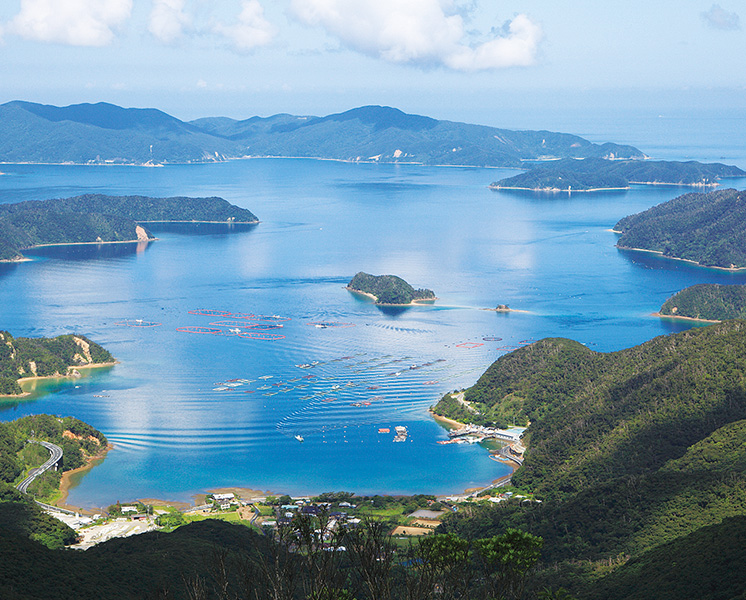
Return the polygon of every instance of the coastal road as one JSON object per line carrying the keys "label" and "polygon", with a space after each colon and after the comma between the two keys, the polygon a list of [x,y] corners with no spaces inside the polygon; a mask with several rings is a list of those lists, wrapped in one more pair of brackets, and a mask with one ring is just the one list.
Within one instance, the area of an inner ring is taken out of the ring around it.
{"label": "coastal road", "polygon": [[28,477],[21,482],[16,488],[22,493],[27,494],[28,486],[32,483],[34,479],[42,474],[61,460],[63,455],[62,449],[58,446],[49,442],[33,440],[29,439],[28,442],[42,445],[50,451],[51,455],[49,459],[41,466],[30,471]]}

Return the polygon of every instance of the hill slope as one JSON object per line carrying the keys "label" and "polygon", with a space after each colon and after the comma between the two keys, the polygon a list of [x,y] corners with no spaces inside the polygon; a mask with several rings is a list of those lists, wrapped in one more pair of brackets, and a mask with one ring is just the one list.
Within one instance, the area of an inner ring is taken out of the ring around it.
{"label": "hill slope", "polygon": [[723,177],[745,177],[746,173],[739,168],[718,163],[705,164],[696,162],[606,160],[597,158],[581,159],[564,159],[553,162],[536,165],[526,172],[491,184],[492,189],[514,188],[538,191],[582,191],[626,188],[635,183],[687,186],[714,186]]}
{"label": "hill slope", "polygon": [[682,317],[707,320],[723,320],[739,318],[746,318],[746,285],[697,284],[681,290],[665,301],[659,312],[660,315]]}
{"label": "hill slope", "polygon": [[624,218],[614,226],[614,230],[622,234],[617,243],[617,248],[640,249],[659,252],[668,257],[690,260],[704,266],[727,268],[746,268],[746,192],[727,189],[705,193],[692,193],[683,195],[639,213]]}
{"label": "hill slope", "polygon": [[323,117],[295,117],[280,115],[266,119],[252,119],[234,122],[201,120],[193,123],[210,131],[244,143],[250,155],[322,157],[344,160],[373,160],[381,162],[412,162],[436,165],[520,166],[522,161],[548,157],[612,157],[644,158],[637,148],[612,144],[597,145],[577,136],[545,131],[516,131],[448,121],[441,121],[422,116],[407,114],[395,108],[378,106],[366,106]]}
{"label": "hill slope", "polygon": [[44,244],[106,242],[154,239],[152,235],[137,223],[158,222],[215,222],[253,224],[259,220],[248,210],[232,205],[222,198],[188,198],[184,197],[154,198],[139,196],[109,196],[98,194],[90,194],[71,198],[21,202],[13,204],[0,204],[0,260],[19,258],[23,249]]}
{"label": "hill slope", "polygon": [[309,157],[356,161],[407,162],[440,165],[520,166],[523,160],[566,157],[607,157],[644,158],[635,147],[612,144],[594,144],[578,136],[544,131],[516,131],[433,119],[425,116],[411,115],[391,107],[367,106],[323,117],[284,115],[240,120],[218,117],[208,117],[187,123],[155,109],[127,109],[104,103],[60,107],[15,101],[0,105],[0,162],[65,163],[122,163],[126,164],[211,162],[247,156]]}
{"label": "hill slope", "polygon": [[15,338],[6,331],[0,331],[0,394],[5,395],[21,394],[21,388],[16,381],[23,377],[31,377],[66,376],[70,369],[98,364],[112,363],[114,359],[107,350],[83,336],[75,335],[64,335],[53,338]]}
{"label": "hill slope", "polygon": [[465,399],[496,421],[530,420],[528,431],[530,446],[523,465],[513,480],[549,496],[561,497],[618,477],[658,471],[667,461],[683,456],[688,448],[724,425],[746,418],[746,382],[742,374],[742,365],[746,363],[746,321],[730,321],[669,336],[661,336],[635,347],[607,354],[597,353],[576,342],[559,338],[547,338],[499,358],[465,394]]}
{"label": "hill slope", "polygon": [[127,109],[105,103],[72,105],[65,108],[15,101],[0,105],[0,162],[70,163],[123,163],[127,164],[210,162],[237,155],[235,143],[203,131],[155,109]]}

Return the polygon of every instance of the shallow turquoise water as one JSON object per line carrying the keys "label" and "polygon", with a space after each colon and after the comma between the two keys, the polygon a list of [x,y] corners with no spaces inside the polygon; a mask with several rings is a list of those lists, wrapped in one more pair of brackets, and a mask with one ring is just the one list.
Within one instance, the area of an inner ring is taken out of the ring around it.
{"label": "shallow turquoise water", "polygon": [[[546,196],[490,191],[486,185],[514,170],[349,164],[307,160],[251,160],[218,164],[154,168],[3,165],[0,190],[2,202],[69,196],[87,191],[120,194],[221,196],[253,211],[263,222],[248,231],[229,234],[211,229],[188,235],[176,228],[156,230],[159,240],[147,245],[38,249],[33,262],[0,266],[0,327],[22,337],[81,332],[106,346],[121,362],[115,368],[62,386],[36,399],[2,405],[1,419],[43,412],[76,416],[102,430],[116,448],[71,491],[70,503],[91,507],[142,497],[181,499],[211,487],[242,486],[292,493],[345,489],[359,493],[457,492],[499,478],[506,470],[478,446],[435,444],[447,434],[426,412],[446,391],[471,385],[491,362],[511,348],[548,336],[572,337],[599,351],[614,351],[688,326],[649,317],[673,292],[699,282],[746,283],[746,275],[720,273],[648,255],[618,251],[611,228],[618,219],[683,193],[675,188],[639,188],[619,193]],[[416,286],[435,289],[437,304],[385,312],[342,288],[359,271],[398,274]],[[283,327],[249,330],[285,336],[275,341],[178,331],[186,326],[245,332],[235,314],[277,316],[287,320],[253,318],[247,322]],[[392,443],[394,425],[407,425],[410,435],[406,443]],[[530,312],[504,314],[482,310],[500,303]],[[138,319],[160,325],[130,328],[121,323]],[[229,317],[189,313],[197,309],[230,312]],[[346,324],[342,327],[315,327],[317,322]]]}

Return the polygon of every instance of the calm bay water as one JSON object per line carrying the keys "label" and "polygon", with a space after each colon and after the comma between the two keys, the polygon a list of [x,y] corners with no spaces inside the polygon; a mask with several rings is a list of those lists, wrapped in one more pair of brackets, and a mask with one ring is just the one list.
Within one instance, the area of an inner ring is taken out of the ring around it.
{"label": "calm bay water", "polygon": [[[546,196],[489,191],[487,184],[515,170],[348,164],[307,160],[253,160],[216,164],[156,168],[4,165],[0,185],[0,202],[64,197],[82,193],[219,196],[253,211],[263,222],[247,231],[231,233],[207,229],[189,234],[174,227],[154,230],[160,239],[148,245],[64,247],[36,250],[33,262],[0,266],[0,327],[18,336],[50,336],[77,331],[103,343],[121,364],[80,380],[51,386],[30,400],[1,404],[0,419],[44,412],[77,417],[102,430],[115,446],[104,462],[82,478],[68,500],[86,508],[144,496],[188,500],[192,494],[216,487],[241,486],[295,493],[343,489],[363,493],[448,493],[487,483],[507,471],[479,446],[437,445],[447,434],[426,412],[446,391],[471,385],[492,361],[512,348],[546,336],[569,336],[599,351],[615,351],[688,326],[650,317],[671,293],[698,282],[746,283],[746,275],[716,272],[648,255],[618,251],[610,228],[621,218],[682,194],[686,189],[638,187],[627,192]],[[417,287],[432,287],[440,300],[434,305],[385,312],[342,288],[359,271],[398,274]],[[666,149],[666,158],[687,158],[699,148],[715,148],[716,139],[701,139],[696,144]],[[740,131],[721,141],[733,163],[745,167],[746,159],[735,151]],[[405,424],[411,433],[406,443],[393,443],[393,427]],[[231,330],[283,336],[276,340],[253,339],[232,334]],[[504,314],[482,310],[500,303],[529,312]],[[178,329],[204,327],[222,335],[190,333]],[[727,185],[746,187],[744,179]],[[319,322],[344,326],[316,327]]]}

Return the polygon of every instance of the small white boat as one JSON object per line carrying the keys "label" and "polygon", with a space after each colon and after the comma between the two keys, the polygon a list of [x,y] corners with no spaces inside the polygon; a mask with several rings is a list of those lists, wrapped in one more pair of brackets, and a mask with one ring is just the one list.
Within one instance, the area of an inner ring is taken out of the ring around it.
{"label": "small white boat", "polygon": [[300,442],[303,442],[304,440],[303,436],[299,435],[294,435],[295,439]]}

